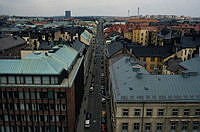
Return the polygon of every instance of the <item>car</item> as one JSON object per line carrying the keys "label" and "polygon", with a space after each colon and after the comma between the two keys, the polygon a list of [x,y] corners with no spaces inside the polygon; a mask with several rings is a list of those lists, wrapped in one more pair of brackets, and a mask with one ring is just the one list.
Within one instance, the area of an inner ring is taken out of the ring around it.
{"label": "car", "polygon": [[104,90],[105,89],[103,85],[101,86],[101,90]]}
{"label": "car", "polygon": [[90,128],[90,120],[85,120],[84,127],[86,128]]}
{"label": "car", "polygon": [[89,90],[90,94],[91,93],[94,91],[94,87],[92,85]]}
{"label": "car", "polygon": [[101,102],[104,103],[106,102],[106,100],[103,96]]}
{"label": "car", "polygon": [[101,111],[101,115],[102,117],[106,117],[106,111],[102,110],[104,111]]}
{"label": "car", "polygon": [[105,90],[101,90],[101,94],[105,96]]}
{"label": "car", "polygon": [[101,122],[102,124],[106,124],[106,118],[105,117],[101,117]]}
{"label": "car", "polygon": [[101,77],[104,77],[104,73],[101,73]]}
{"label": "car", "polygon": [[101,124],[101,132],[107,132],[107,128],[106,124]]}

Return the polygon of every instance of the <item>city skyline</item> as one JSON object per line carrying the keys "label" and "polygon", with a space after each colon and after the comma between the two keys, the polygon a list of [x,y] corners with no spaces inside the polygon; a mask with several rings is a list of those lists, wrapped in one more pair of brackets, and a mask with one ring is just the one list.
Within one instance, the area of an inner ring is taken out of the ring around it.
{"label": "city skyline", "polygon": [[137,0],[133,1],[127,0],[122,1],[114,0],[111,2],[104,0],[99,1],[101,0],[91,1],[93,0],[78,1],[60,0],[59,2],[55,0],[34,0],[36,1],[31,0],[27,0],[25,1],[21,0],[17,0],[14,2],[10,0],[5,1],[1,0],[0,1],[0,15],[6,15],[29,16],[60,16],[64,15],[64,11],[67,10],[71,10],[72,12],[72,16],[128,16],[128,10],[130,10],[130,16],[134,16],[137,15],[137,8],[140,7],[140,14],[143,15],[173,15],[182,16],[180,15],[188,16],[199,17],[200,10],[197,5],[200,5],[200,1],[198,0],[194,0],[190,1],[186,0],[182,0],[181,2],[177,0],[170,0],[166,1],[162,0],[146,0],[140,1],[142,0]]}

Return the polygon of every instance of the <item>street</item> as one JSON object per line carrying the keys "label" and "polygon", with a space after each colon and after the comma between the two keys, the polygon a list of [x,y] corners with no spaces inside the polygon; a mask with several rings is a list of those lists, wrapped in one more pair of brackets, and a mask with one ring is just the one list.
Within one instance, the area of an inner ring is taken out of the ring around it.
{"label": "street", "polygon": [[[110,121],[106,116],[107,111],[109,111],[109,110],[105,108],[110,108],[106,105],[108,105],[106,95],[107,91],[104,85],[104,68],[103,64],[104,60],[104,42],[103,25],[101,22],[97,27],[96,42],[94,45],[94,52],[92,62],[90,72],[91,70],[87,84],[85,88],[84,101],[86,101],[82,103],[82,111],[79,117],[79,119],[77,127],[77,132],[107,132],[109,128],[109,132],[110,131],[110,127],[108,127],[107,126],[106,122]],[[85,128],[84,125],[86,118],[86,114],[89,114],[90,126],[91,127]],[[93,87],[93,92],[89,91],[90,87]],[[102,97],[105,99],[103,103],[102,101]],[[103,117],[102,118],[102,113],[104,113]]]}

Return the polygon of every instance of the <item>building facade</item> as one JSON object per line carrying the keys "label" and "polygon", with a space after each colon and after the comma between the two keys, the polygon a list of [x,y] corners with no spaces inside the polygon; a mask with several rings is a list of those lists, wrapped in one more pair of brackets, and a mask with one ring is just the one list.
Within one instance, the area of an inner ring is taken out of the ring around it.
{"label": "building facade", "polygon": [[114,132],[181,132],[185,131],[190,132],[196,132],[200,131],[200,100],[199,81],[200,77],[198,73],[199,73],[200,69],[196,66],[185,65],[189,68],[187,69],[183,75],[155,75],[149,74],[143,67],[138,67],[136,63],[133,59],[128,56],[122,57],[116,57],[111,59],[109,69],[109,88],[111,92],[111,112],[112,124]]}
{"label": "building facade", "polygon": [[0,108],[0,131],[3,132],[19,132],[17,131],[26,132],[75,132],[76,120],[78,116],[83,95],[84,77],[84,70],[83,57],[79,55],[77,51],[67,46],[60,45],[55,47],[47,53],[33,53],[18,60],[0,60]]}

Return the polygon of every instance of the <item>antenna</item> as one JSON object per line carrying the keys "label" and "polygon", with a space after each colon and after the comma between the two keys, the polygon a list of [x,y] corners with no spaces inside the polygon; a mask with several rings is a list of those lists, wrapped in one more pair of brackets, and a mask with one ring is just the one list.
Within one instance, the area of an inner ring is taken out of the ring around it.
{"label": "antenna", "polygon": [[139,10],[140,10],[138,6],[138,18],[140,14]]}

